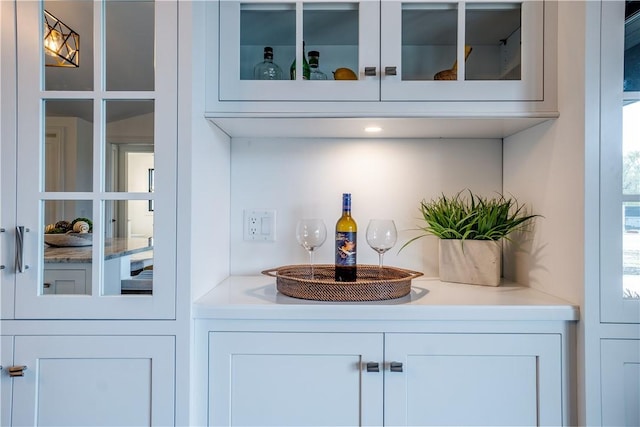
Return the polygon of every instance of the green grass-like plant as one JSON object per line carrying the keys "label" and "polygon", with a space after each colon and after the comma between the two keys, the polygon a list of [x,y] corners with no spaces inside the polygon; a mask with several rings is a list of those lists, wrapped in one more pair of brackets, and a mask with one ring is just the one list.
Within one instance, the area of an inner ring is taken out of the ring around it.
{"label": "green grass-like plant", "polygon": [[504,238],[508,240],[508,235],[514,231],[523,230],[530,221],[540,215],[526,215],[524,205],[520,205],[514,198],[505,198],[502,194],[495,198],[489,198],[475,195],[468,189],[468,197],[464,197],[462,190],[451,198],[443,195],[428,202],[423,200],[419,206],[426,225],[418,228],[424,232],[424,234],[414,237],[402,246],[401,250],[409,244],[418,239],[427,235],[434,235],[441,239],[478,240],[489,240],[496,241]]}

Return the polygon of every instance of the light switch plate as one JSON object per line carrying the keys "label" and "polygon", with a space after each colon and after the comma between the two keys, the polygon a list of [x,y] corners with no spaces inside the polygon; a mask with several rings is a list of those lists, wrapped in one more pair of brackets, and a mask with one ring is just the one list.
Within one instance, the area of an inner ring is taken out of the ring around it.
{"label": "light switch plate", "polygon": [[258,209],[245,209],[243,215],[243,226],[244,230],[243,235],[245,241],[264,241],[271,242],[275,241],[276,233],[276,210]]}

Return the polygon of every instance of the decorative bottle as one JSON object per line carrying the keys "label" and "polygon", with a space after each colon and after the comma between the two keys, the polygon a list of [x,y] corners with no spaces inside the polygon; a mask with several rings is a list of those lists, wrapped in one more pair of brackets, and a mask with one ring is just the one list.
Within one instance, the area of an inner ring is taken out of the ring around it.
{"label": "decorative bottle", "polygon": [[[309,64],[306,58],[305,47],[305,43],[303,40],[303,50],[302,54],[303,64],[302,68],[303,74],[303,80],[310,80],[310,69]],[[296,80],[296,59],[294,58],[290,68],[290,76],[291,80]]]}
{"label": "decorative bottle", "polygon": [[338,220],[336,224],[335,243],[335,281],[346,282],[352,282],[356,281],[357,273],[356,252],[357,246],[357,225],[351,214],[351,193],[344,193],[342,200],[342,215]]}
{"label": "decorative bottle", "polygon": [[256,65],[254,68],[254,79],[259,80],[282,80],[283,73],[281,68],[277,64],[273,62],[273,48],[268,46],[264,48],[264,60]]}
{"label": "decorative bottle", "polygon": [[310,76],[310,80],[327,80],[327,75],[321,71],[320,72],[319,65],[319,52],[314,50],[309,52],[309,58]]}

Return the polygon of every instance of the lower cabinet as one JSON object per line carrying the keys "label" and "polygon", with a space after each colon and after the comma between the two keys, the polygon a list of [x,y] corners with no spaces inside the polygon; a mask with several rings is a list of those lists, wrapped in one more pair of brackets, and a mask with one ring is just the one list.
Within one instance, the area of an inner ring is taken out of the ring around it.
{"label": "lower cabinet", "polygon": [[634,339],[602,339],[601,344],[601,373],[602,383],[601,388],[602,410],[602,426],[622,426],[635,427],[640,426],[640,340]]}
{"label": "lower cabinet", "polygon": [[563,384],[561,334],[371,333],[273,332],[209,332],[208,338],[208,425],[223,426],[380,426],[483,425],[488,426],[563,425]]}
{"label": "lower cabinet", "polygon": [[[170,336],[22,336],[6,337],[2,338],[2,405],[1,420],[3,426],[174,426],[175,354],[175,338]],[[22,375],[10,376],[11,367],[16,370],[23,366]],[[13,361],[9,360],[6,352],[13,350]]]}

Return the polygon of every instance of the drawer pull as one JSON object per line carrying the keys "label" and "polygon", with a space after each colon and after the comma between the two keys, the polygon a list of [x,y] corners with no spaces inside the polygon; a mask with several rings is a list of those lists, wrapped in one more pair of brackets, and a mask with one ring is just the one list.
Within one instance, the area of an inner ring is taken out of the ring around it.
{"label": "drawer pull", "polygon": [[365,76],[376,76],[376,67],[365,67],[365,73],[364,71]]}
{"label": "drawer pull", "polygon": [[396,76],[397,74],[397,67],[395,66],[389,66],[385,67],[385,75],[392,76]]}
{"label": "drawer pull", "polygon": [[16,365],[8,368],[9,376],[12,377],[20,377],[24,376],[24,372],[27,368],[27,366],[23,365]]}
{"label": "drawer pull", "polygon": [[380,372],[379,363],[375,362],[367,362],[366,367],[367,372]]}
{"label": "drawer pull", "polygon": [[393,372],[403,372],[403,363],[401,362],[391,362],[390,365],[390,371]]}

